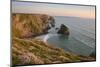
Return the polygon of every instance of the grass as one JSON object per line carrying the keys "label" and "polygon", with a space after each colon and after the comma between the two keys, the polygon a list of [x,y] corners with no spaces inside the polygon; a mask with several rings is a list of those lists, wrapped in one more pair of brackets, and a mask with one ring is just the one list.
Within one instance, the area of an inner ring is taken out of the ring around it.
{"label": "grass", "polygon": [[38,60],[33,61],[35,60],[34,59],[32,60],[32,58],[35,58],[33,57],[27,59],[31,60],[29,62],[27,61],[24,63],[20,61],[23,59],[20,59],[20,56],[24,55],[25,53],[26,55],[28,57],[27,55],[30,53],[36,57],[39,58],[37,59],[43,62],[41,63],[36,62],[38,63],[37,64],[53,63],[59,63],[57,62],[61,63],[66,62],[70,62],[81,61],[79,56],[78,56],[74,54],[68,53],[70,52],[65,52],[64,50],[53,46],[49,46],[49,45],[40,40],[38,40],[32,39],[34,40],[21,39],[16,37],[14,38],[13,39],[13,45],[15,46],[12,47],[13,51],[13,55],[14,59],[13,57],[14,64],[26,64],[30,62],[30,65],[32,61],[33,62],[32,64]]}

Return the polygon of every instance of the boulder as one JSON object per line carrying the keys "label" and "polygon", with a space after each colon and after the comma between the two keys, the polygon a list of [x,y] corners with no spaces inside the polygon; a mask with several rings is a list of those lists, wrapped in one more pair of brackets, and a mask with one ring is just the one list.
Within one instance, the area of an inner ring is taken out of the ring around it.
{"label": "boulder", "polygon": [[60,28],[57,33],[60,34],[69,35],[70,34],[69,31],[68,27],[63,24],[61,24]]}

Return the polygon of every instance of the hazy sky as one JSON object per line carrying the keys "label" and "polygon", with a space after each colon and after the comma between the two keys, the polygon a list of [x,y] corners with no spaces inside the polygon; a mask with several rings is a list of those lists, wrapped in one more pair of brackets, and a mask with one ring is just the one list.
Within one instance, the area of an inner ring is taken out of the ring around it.
{"label": "hazy sky", "polygon": [[71,5],[53,4],[40,3],[26,2],[20,2],[12,1],[12,12],[15,13],[36,13],[43,14],[47,14],[55,16],[72,16],[76,17],[89,18],[95,18],[95,7],[93,6],[83,6]]}

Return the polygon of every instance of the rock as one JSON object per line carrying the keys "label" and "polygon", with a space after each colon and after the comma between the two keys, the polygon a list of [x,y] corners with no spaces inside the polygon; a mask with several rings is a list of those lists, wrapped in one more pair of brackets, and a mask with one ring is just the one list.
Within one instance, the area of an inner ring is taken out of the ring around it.
{"label": "rock", "polygon": [[69,31],[68,27],[63,24],[61,24],[60,28],[57,33],[60,34],[69,35]]}
{"label": "rock", "polygon": [[55,27],[55,20],[51,15],[48,20],[50,21],[51,27]]}
{"label": "rock", "polygon": [[55,28],[55,30],[58,30],[60,28]]}

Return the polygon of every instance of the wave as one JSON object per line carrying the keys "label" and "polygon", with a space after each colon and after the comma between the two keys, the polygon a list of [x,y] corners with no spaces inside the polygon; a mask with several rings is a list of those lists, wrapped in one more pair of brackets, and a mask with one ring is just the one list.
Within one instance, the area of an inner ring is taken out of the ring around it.
{"label": "wave", "polygon": [[51,37],[50,36],[48,33],[43,39],[44,42],[47,42],[47,39]]}
{"label": "wave", "polygon": [[44,42],[47,42],[48,39],[54,36],[59,36],[56,34],[46,34],[43,39]]}

